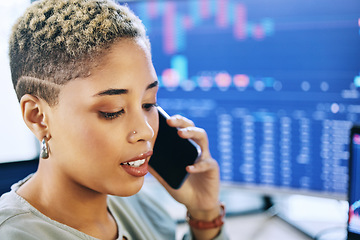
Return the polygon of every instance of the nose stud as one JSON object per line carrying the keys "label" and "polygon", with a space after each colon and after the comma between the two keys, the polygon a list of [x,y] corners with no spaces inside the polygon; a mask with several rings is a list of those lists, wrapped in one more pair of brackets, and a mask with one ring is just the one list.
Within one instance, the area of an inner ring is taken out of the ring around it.
{"label": "nose stud", "polygon": [[138,132],[134,131],[131,133],[135,134]]}

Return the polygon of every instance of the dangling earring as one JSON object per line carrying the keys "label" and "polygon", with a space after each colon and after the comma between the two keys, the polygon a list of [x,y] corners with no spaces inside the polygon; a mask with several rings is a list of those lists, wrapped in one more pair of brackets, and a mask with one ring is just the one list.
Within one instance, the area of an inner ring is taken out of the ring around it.
{"label": "dangling earring", "polygon": [[41,148],[40,157],[44,159],[47,159],[49,156],[49,148],[48,143],[46,138],[45,136],[42,140],[41,144]]}

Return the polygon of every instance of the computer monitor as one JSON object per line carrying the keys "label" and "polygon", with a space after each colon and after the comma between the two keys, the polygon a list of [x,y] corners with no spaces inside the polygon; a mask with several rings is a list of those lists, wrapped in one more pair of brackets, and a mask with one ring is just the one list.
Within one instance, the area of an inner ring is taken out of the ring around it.
{"label": "computer monitor", "polygon": [[348,195],[349,203],[349,208],[348,229],[347,227],[348,235],[348,240],[356,240],[360,239],[360,184],[360,126],[355,126],[351,129],[350,148],[349,177],[350,181],[349,182],[349,191]]}
{"label": "computer monitor", "polygon": [[152,59],[160,81],[158,103],[170,114],[180,113],[193,120],[197,125],[207,130],[212,155],[220,164],[222,185],[231,185],[241,188],[258,190],[262,193],[295,193],[341,199],[347,199],[348,173],[348,140],[352,123],[360,121],[360,102],[359,98],[360,76],[360,1],[356,0],[218,0],[161,0],[139,1],[125,1],[142,20],[147,29],[152,46]]}

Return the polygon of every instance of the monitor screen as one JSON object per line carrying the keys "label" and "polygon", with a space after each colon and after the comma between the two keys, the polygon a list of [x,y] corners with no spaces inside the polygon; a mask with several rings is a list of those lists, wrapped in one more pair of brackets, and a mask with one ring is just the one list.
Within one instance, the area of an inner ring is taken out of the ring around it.
{"label": "monitor screen", "polygon": [[346,199],[348,180],[349,134],[352,123],[360,121],[360,103],[359,99],[360,75],[360,1],[356,0],[220,0],[184,0],[180,1],[164,0],[142,1],[125,1],[142,20],[147,29],[152,46],[153,61],[160,83],[158,102],[169,114],[179,113],[191,119],[199,126],[206,129],[209,137],[212,156],[220,163],[222,183],[271,193],[278,192],[300,193],[342,199]]}
{"label": "monitor screen", "polygon": [[350,149],[351,153],[351,161],[349,165],[350,166],[349,171],[350,176],[349,193],[348,195],[349,199],[349,208],[348,229],[349,239],[360,239],[360,127],[358,126],[352,129],[351,141],[351,145]]}
{"label": "monitor screen", "polygon": [[[157,102],[170,114],[180,113],[194,121],[196,125],[206,129],[209,137],[212,155],[220,163],[222,183],[271,193],[276,192],[302,193],[342,199],[346,198],[348,175],[348,135],[352,123],[360,121],[360,104],[359,100],[360,74],[360,2],[356,0],[275,0],[271,1],[261,0],[149,0],[125,1],[141,19],[147,28],[152,47],[153,60],[161,85]],[[0,158],[0,169],[3,173],[7,167],[31,171],[35,169],[36,162],[31,164],[30,170],[25,161],[22,165],[14,162],[36,158],[39,152],[37,141],[22,121],[19,105],[12,87],[8,62],[8,39],[12,25],[29,4],[31,0],[15,0],[0,2],[0,51],[0,66],[2,71],[1,92],[1,108],[6,117],[1,117]],[[12,175],[14,179],[23,177]]]}

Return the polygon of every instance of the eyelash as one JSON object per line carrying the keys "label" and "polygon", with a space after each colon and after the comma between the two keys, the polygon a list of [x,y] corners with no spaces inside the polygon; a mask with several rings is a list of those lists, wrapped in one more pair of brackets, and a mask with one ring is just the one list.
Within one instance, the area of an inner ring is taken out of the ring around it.
{"label": "eyelash", "polygon": [[117,112],[111,112],[111,113],[99,111],[100,115],[107,120],[112,120],[120,116],[124,113],[126,112],[123,109]]}
{"label": "eyelash", "polygon": [[157,103],[146,103],[148,104],[143,104],[143,108],[147,110],[148,111],[149,111],[153,108],[158,106]]}
{"label": "eyelash", "polygon": [[[125,113],[124,109],[121,110],[117,112],[113,112],[109,113],[110,112],[105,112],[99,111],[100,115],[107,120],[111,120],[115,119]],[[143,104],[142,106],[146,111],[150,111],[153,108],[157,106],[157,104],[155,103],[149,103],[147,104]]]}

